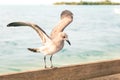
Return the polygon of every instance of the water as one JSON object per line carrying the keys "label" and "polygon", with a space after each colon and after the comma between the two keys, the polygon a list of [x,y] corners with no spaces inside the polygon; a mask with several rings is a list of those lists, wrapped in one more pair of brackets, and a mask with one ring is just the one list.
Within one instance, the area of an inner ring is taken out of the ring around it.
{"label": "water", "polygon": [[[61,12],[65,9],[67,9],[73,12],[74,16],[74,21],[69,25],[65,31],[69,36],[72,45],[70,46],[66,43],[65,47],[59,53],[54,55],[53,60],[53,62],[55,66],[59,66],[77,64],[107,60],[116,59],[120,59],[120,14],[116,14],[114,11],[115,8],[120,8],[120,6],[53,6],[49,6],[45,5],[47,6],[0,6],[0,74],[4,74],[23,71],[30,70],[43,68],[44,63],[43,62],[43,55],[41,54],[34,54],[26,49],[32,47],[32,48],[41,46],[41,41],[38,36],[36,32],[32,29],[28,27],[20,27],[18,28],[6,27],[7,24],[11,22],[18,21],[32,22],[37,24],[46,31],[46,33],[50,34],[52,28],[56,25],[59,20],[59,16]],[[50,64],[48,59],[48,63]]]}

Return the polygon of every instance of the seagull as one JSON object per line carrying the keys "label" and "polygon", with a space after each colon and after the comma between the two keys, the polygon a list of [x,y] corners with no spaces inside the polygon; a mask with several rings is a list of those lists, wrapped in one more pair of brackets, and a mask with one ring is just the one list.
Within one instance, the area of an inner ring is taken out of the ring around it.
{"label": "seagull", "polygon": [[57,25],[54,27],[50,35],[50,36],[46,34],[46,33],[42,28],[35,24],[26,22],[12,22],[7,25],[7,27],[15,27],[24,26],[28,26],[32,28],[37,32],[41,39],[42,43],[43,46],[38,48],[29,48],[27,49],[33,52],[39,53],[43,53],[44,55],[44,68],[47,68],[46,63],[46,56],[49,55],[50,55],[50,60],[51,66],[49,67],[53,68],[54,67],[52,63],[52,59],[53,55],[61,50],[64,46],[64,41],[67,41],[69,45],[71,45],[70,40],[69,42],[68,35],[64,32],[63,32],[66,27],[73,21],[73,14],[72,12],[68,10],[63,10],[60,16],[60,18],[61,18]]}

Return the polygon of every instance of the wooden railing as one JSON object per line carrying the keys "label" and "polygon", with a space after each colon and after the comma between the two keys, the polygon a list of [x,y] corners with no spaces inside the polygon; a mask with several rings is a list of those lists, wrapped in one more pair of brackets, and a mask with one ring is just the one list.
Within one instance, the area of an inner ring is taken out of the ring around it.
{"label": "wooden railing", "polygon": [[33,71],[22,72],[20,73],[10,74],[4,75],[0,75],[0,80],[84,80],[98,77],[110,75],[120,73],[120,60],[112,60],[108,61],[105,61],[92,63],[84,64],[76,65],[61,67],[50,69],[45,69]]}

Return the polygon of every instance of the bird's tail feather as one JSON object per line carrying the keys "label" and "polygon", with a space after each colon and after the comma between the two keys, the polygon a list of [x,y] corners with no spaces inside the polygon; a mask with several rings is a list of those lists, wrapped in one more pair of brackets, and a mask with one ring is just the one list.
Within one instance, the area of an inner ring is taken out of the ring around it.
{"label": "bird's tail feather", "polygon": [[39,48],[28,48],[29,51],[36,52],[41,52],[37,49]]}

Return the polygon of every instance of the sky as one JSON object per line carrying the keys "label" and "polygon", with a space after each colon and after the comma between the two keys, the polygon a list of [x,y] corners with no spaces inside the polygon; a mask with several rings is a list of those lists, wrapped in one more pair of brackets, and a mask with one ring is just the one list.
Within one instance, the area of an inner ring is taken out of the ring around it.
{"label": "sky", "polygon": [[[70,1],[75,2],[79,2],[81,0],[0,0],[0,5],[34,5],[47,4],[45,5],[49,4],[53,4],[55,2],[61,2],[63,1],[68,2],[72,2]],[[82,0],[85,1],[103,1],[101,0]],[[116,2],[120,2],[120,0],[110,0]]]}

